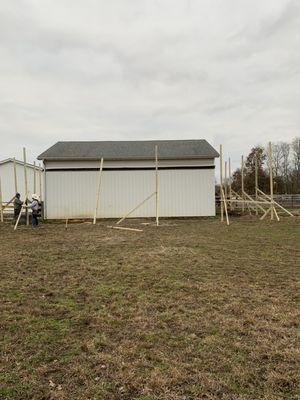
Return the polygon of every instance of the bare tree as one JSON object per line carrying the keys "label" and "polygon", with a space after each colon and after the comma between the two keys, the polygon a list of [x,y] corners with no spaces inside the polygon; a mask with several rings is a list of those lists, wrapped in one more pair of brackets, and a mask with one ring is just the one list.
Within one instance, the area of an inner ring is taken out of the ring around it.
{"label": "bare tree", "polygon": [[274,178],[280,177],[281,167],[283,158],[282,147],[280,142],[272,145],[272,149],[273,169],[273,174]]}
{"label": "bare tree", "polygon": [[281,149],[282,157],[280,168],[280,174],[282,177],[284,188],[285,193],[289,192],[288,191],[289,184],[290,166],[290,144],[286,142],[280,142],[279,145]]}
{"label": "bare tree", "polygon": [[293,139],[291,147],[292,147],[292,153],[293,171],[294,191],[299,192],[300,192],[300,137],[297,137]]}

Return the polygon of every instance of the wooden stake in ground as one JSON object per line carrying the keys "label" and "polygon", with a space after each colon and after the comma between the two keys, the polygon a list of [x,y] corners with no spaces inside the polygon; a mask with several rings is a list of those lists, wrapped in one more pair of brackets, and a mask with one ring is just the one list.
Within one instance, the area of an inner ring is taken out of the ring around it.
{"label": "wooden stake in ground", "polygon": [[1,180],[1,176],[0,179],[0,219],[2,223],[4,221],[3,210],[3,205],[2,200],[3,202],[2,195],[2,191]]}
{"label": "wooden stake in ground", "polygon": [[[26,150],[24,146],[23,149],[23,155],[24,169],[24,173],[25,191],[25,196],[24,198],[26,203],[26,200],[28,200],[28,188],[27,173],[27,169],[26,154]],[[28,227],[29,223],[29,214],[27,206],[26,208],[26,224]]]}
{"label": "wooden stake in ground", "polygon": [[13,159],[14,178],[15,194],[18,193],[17,177],[16,163],[15,156]]}
{"label": "wooden stake in ground", "polygon": [[271,207],[271,220],[275,219],[274,218],[274,205],[273,186],[273,169],[272,162],[273,164],[272,155],[272,145],[270,141],[269,144],[269,150],[268,154],[269,158],[269,167],[270,185],[270,189]]}
{"label": "wooden stake in ground", "polygon": [[158,172],[158,147],[156,144],[155,149],[155,161],[156,179],[156,216],[156,226],[159,226],[159,189]]}
{"label": "wooden stake in ground", "polygon": [[221,222],[223,222],[224,218],[224,207],[222,199],[223,181],[222,171],[223,165],[223,158],[222,143],[220,146],[220,199],[221,217]]}
{"label": "wooden stake in ground", "polygon": [[[241,184],[242,198],[244,201],[244,158],[242,154],[241,159]],[[245,210],[245,206],[243,202],[242,204],[242,210],[243,214]]]}
{"label": "wooden stake in ground", "polygon": [[96,202],[94,214],[93,224],[96,224],[97,215],[99,206],[99,198],[100,194],[101,182],[103,166],[103,158],[101,158],[99,172],[97,186]]}

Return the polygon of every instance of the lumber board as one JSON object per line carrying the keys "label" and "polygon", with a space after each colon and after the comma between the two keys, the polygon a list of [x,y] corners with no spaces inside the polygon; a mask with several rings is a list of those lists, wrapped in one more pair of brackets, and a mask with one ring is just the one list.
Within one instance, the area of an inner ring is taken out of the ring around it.
{"label": "lumber board", "polygon": [[130,231],[139,232],[143,232],[143,230],[142,229],[134,228],[125,227],[115,226],[107,226],[108,228],[122,230]]}

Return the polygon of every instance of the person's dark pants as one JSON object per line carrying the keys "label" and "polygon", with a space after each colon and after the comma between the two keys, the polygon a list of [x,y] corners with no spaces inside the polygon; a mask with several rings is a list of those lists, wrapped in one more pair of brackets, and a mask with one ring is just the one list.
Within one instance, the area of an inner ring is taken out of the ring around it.
{"label": "person's dark pants", "polygon": [[32,213],[32,225],[33,227],[37,227],[38,225],[38,214],[34,213]]}
{"label": "person's dark pants", "polygon": [[13,223],[15,224],[16,223],[18,218],[21,211],[21,209],[14,209],[14,219]]}

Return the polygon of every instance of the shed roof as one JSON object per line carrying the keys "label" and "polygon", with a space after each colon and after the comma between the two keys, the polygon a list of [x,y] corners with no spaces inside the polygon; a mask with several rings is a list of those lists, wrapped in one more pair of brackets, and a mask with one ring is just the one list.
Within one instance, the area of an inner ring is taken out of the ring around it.
{"label": "shed roof", "polygon": [[203,158],[214,158],[219,157],[218,152],[204,139],[198,140],[180,140],[136,141],[76,141],[58,142],[37,157],[41,160],[94,160],[102,157],[107,160],[121,160],[144,159],[154,159],[155,145],[158,145],[158,153],[159,159],[180,159]]}
{"label": "shed roof", "polygon": [[[8,163],[13,163],[14,161],[14,159],[12,158],[6,158],[8,159],[0,160],[0,165],[2,165]],[[24,166],[24,162],[19,160],[15,159],[16,164],[18,164]],[[34,168],[34,166],[33,164],[27,162],[26,165],[29,168]],[[35,167],[37,170],[39,169],[43,170],[44,169],[37,165]]]}

